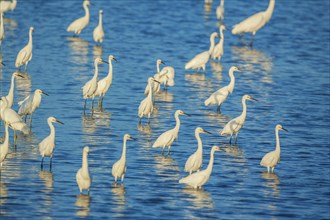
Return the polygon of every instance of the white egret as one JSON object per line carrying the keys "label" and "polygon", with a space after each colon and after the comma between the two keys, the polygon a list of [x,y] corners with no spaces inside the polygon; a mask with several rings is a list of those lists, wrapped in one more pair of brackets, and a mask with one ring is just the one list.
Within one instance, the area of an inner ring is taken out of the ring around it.
{"label": "white egret", "polygon": [[220,3],[220,4],[216,9],[216,16],[218,20],[224,20],[224,0],[221,0]]}
{"label": "white egret", "polygon": [[208,51],[203,51],[205,52],[200,53],[193,58],[188,62],[186,63],[185,68],[186,69],[199,69],[196,71],[199,71],[201,67],[205,73],[205,67],[214,49],[215,43],[215,37],[218,37],[218,33],[214,32],[210,35],[210,47]]}
{"label": "white egret", "polygon": [[86,103],[88,98],[92,98],[92,113],[94,109],[93,103],[94,105],[94,101],[95,93],[97,89],[98,83],[97,84],[98,78],[98,64],[103,62],[108,64],[109,63],[105,61],[100,58],[96,58],[94,61],[94,64],[95,70],[93,78],[86,83],[85,84],[82,88],[83,88],[83,97],[85,100],[84,109],[84,113],[85,115]]}
{"label": "white egret", "polygon": [[252,37],[250,43],[251,47],[252,46],[254,38],[254,36],[258,30],[262,28],[271,19],[275,4],[275,0],[269,0],[269,4],[267,9],[264,11],[259,12],[249,17],[237,24],[233,26],[232,33],[233,34],[240,34],[241,36],[245,34],[246,33],[250,32],[252,33]]}
{"label": "white egret", "polygon": [[230,135],[230,142],[228,143],[231,143],[232,136],[236,134],[235,143],[236,144],[239,131],[243,126],[245,121],[247,109],[246,104],[246,100],[252,100],[257,101],[256,99],[248,95],[244,95],[242,98],[242,102],[243,110],[240,116],[237,117],[229,121],[224,127],[222,131],[220,131],[221,136],[226,135]]}
{"label": "white egret", "polygon": [[214,158],[214,153],[215,151],[219,151],[221,150],[219,147],[215,146],[213,146],[211,150],[209,163],[206,169],[192,174],[179,180],[179,183],[183,183],[188,185],[194,188],[195,189],[201,188],[201,186],[205,184],[208,180],[211,174],[213,166]]}
{"label": "white egret", "polygon": [[43,169],[43,165],[44,157],[50,157],[50,171],[52,167],[52,160],[53,154],[55,147],[55,128],[52,123],[57,123],[64,124],[64,123],[59,121],[54,117],[49,117],[47,120],[50,130],[50,134],[39,143],[39,150],[40,154],[42,157],[41,165],[41,169]]}
{"label": "white egret", "polygon": [[123,140],[123,147],[122,154],[119,160],[113,164],[112,169],[112,174],[115,179],[115,183],[117,182],[117,178],[121,178],[121,183],[125,182],[124,181],[124,177],[126,172],[127,167],[126,166],[126,144],[127,140],[136,140],[128,134],[125,134]]}
{"label": "white egret", "polygon": [[76,181],[78,185],[81,194],[83,190],[88,190],[88,195],[90,191],[91,182],[91,178],[89,173],[88,164],[88,155],[90,151],[89,147],[87,146],[83,148],[82,165],[82,167],[77,171],[76,176]]}
{"label": "white egret", "polygon": [[25,67],[24,71],[26,71],[28,63],[31,61],[32,57],[33,42],[32,37],[32,33],[34,30],[34,28],[32,27],[30,27],[29,32],[29,40],[26,46],[21,49],[18,54],[16,58],[16,60],[15,64],[16,68],[18,68],[23,65],[25,65]]}
{"label": "white egret", "polygon": [[17,0],[8,1],[2,0],[0,2],[0,12],[3,13],[8,11],[12,11],[16,8],[17,2]]}
{"label": "white egret", "polygon": [[4,30],[3,18],[3,14],[4,13],[0,12],[0,47],[1,49],[2,42],[4,39],[5,35]]}
{"label": "white egret", "polygon": [[219,29],[220,35],[220,39],[219,43],[215,46],[213,51],[212,54],[212,59],[214,60],[218,59],[219,63],[224,53],[224,36],[223,31],[227,29],[226,28],[224,25],[220,25]]}
{"label": "white egret", "polygon": [[[150,83],[152,84],[147,83],[147,85],[145,89],[144,94],[146,97],[149,93],[149,88],[151,85],[153,93],[158,93],[160,90],[160,83],[156,83],[158,82],[154,83]],[[165,64],[161,59],[157,59],[156,64],[156,69],[157,71],[153,78],[156,80],[160,82],[159,79],[160,81],[160,64]]]}
{"label": "white egret", "polygon": [[7,107],[10,108],[12,107],[14,98],[14,94],[15,80],[16,77],[24,78],[25,77],[18,72],[14,72],[12,75],[11,79],[11,83],[10,88],[8,93],[5,97],[7,101]]}
{"label": "white egret", "polygon": [[103,42],[104,38],[104,32],[102,23],[102,19],[103,11],[101,10],[99,10],[99,22],[96,28],[94,29],[93,34],[93,38],[96,43],[100,42],[99,43],[101,44]]}
{"label": "white egret", "polygon": [[168,86],[174,86],[175,82],[174,81],[175,73],[175,69],[171,66],[167,66],[163,68],[162,69],[159,73],[159,80],[161,84],[164,84],[165,91],[166,90]]}
{"label": "white egret", "polygon": [[112,55],[111,54],[108,58],[109,67],[108,74],[107,76],[102,79],[98,81],[97,85],[97,89],[94,96],[99,97],[98,105],[101,109],[103,102],[103,100],[104,96],[112,84],[113,74],[112,60],[113,60],[117,61],[115,57]]}
{"label": "white egret", "polygon": [[185,164],[184,172],[189,172],[190,176],[193,172],[197,171],[198,173],[202,165],[203,151],[202,141],[200,137],[200,133],[204,133],[211,134],[210,132],[206,131],[202,128],[201,127],[197,127],[195,130],[195,138],[196,138],[198,143],[198,147],[196,151],[189,157]]}
{"label": "white egret", "polygon": [[278,131],[279,133],[279,130],[289,131],[281,126],[283,125],[278,124],[275,128],[276,140],[276,148],[275,150],[268,153],[263,157],[260,163],[261,166],[267,167],[268,174],[270,171],[270,167],[272,170],[273,173],[275,168],[275,167],[278,163],[280,160],[280,141]]}
{"label": "white egret", "polygon": [[186,113],[181,110],[177,110],[174,115],[176,122],[176,124],[174,128],[167,131],[161,134],[156,140],[152,146],[154,148],[162,147],[162,154],[163,156],[165,147],[168,147],[168,156],[170,153],[170,149],[172,144],[178,137],[178,135],[180,127],[180,122],[179,115],[183,115],[190,116],[190,115]]}
{"label": "white egret", "polygon": [[0,167],[2,167],[4,160],[5,160],[9,150],[9,138],[8,125],[9,124],[5,123],[5,134],[4,141],[1,145],[0,143]]}
{"label": "white egret", "polygon": [[88,6],[91,4],[89,0],[86,0],[83,2],[83,6],[85,13],[86,14],[82,17],[77,19],[70,24],[67,29],[68,32],[72,32],[76,35],[79,35],[82,30],[89,24],[90,16],[89,10]]}
{"label": "white egret", "polygon": [[27,115],[30,115],[30,129],[32,125],[32,115],[34,111],[38,108],[41,102],[42,97],[41,95],[43,94],[47,96],[48,96],[48,94],[39,89],[36,89],[35,91],[28,96],[23,100],[17,103],[20,107],[18,113],[21,116],[25,116],[25,123],[26,121]]}
{"label": "white egret", "polygon": [[218,105],[217,110],[220,114],[220,108],[222,103],[224,103],[228,96],[230,94],[233,92],[235,84],[235,80],[234,71],[239,71],[240,73],[240,69],[234,66],[232,66],[229,71],[230,81],[230,83],[211,94],[209,98],[205,100],[204,104],[206,105],[204,106],[213,105]]}
{"label": "white egret", "polygon": [[150,122],[150,117],[153,112],[154,108],[153,103],[153,94],[152,85],[150,85],[154,82],[158,83],[160,82],[151,77],[149,77],[148,80],[149,92],[147,97],[142,100],[139,106],[138,111],[138,115],[140,119],[140,123],[139,121],[140,124],[143,116],[147,116],[148,118],[148,125]]}
{"label": "white egret", "polygon": [[16,146],[17,137],[16,134],[16,130],[18,130],[24,133],[25,134],[29,134],[29,129],[28,129],[26,124],[22,121],[21,117],[12,109],[7,106],[7,101],[5,97],[2,97],[1,100],[0,105],[1,103],[0,110],[0,114],[3,121],[9,125],[9,127],[13,129],[14,131],[14,146]]}

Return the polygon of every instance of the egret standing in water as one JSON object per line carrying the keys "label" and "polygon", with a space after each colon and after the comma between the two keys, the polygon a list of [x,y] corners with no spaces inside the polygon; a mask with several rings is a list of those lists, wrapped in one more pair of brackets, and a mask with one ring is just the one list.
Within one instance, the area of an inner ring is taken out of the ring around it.
{"label": "egret standing in water", "polygon": [[5,160],[9,150],[9,138],[8,125],[9,124],[5,123],[5,134],[4,141],[1,145],[0,143],[0,167],[2,167],[4,160]]}
{"label": "egret standing in water", "polygon": [[156,140],[152,146],[154,148],[162,147],[162,155],[164,155],[164,151],[165,147],[168,147],[168,156],[170,153],[170,149],[172,144],[178,137],[178,135],[180,127],[180,122],[179,115],[183,115],[190,116],[190,115],[186,113],[181,110],[177,110],[174,115],[176,122],[176,124],[174,128],[167,131],[161,134]]}
{"label": "egret standing in water", "polygon": [[224,18],[224,0],[220,0],[220,5],[217,7],[216,12],[216,16],[218,20],[222,20],[223,22]]}
{"label": "egret standing in water", "polygon": [[99,98],[98,104],[99,108],[102,108],[104,95],[105,95],[108,90],[112,84],[113,74],[112,60],[113,60],[117,61],[115,57],[112,55],[110,55],[108,59],[109,67],[108,75],[99,81],[98,81],[97,85],[97,89],[95,93],[95,96],[98,96]]}
{"label": "egret standing in water", "polygon": [[28,63],[31,61],[32,57],[32,51],[33,45],[32,38],[32,34],[34,30],[34,28],[32,27],[30,27],[29,32],[29,40],[26,46],[20,50],[16,58],[16,60],[15,64],[16,68],[20,68],[20,66],[25,65],[24,72],[26,71]]}
{"label": "egret standing in water", "polygon": [[275,150],[268,153],[263,157],[260,163],[261,166],[267,167],[268,174],[270,171],[270,169],[274,172],[275,167],[278,163],[280,160],[280,145],[279,130],[289,131],[281,126],[283,125],[278,124],[275,128],[276,140],[276,148]]}
{"label": "egret standing in water", "polygon": [[257,101],[257,100],[248,95],[244,95],[242,98],[242,102],[243,110],[240,116],[237,117],[231,120],[225,125],[223,129],[220,133],[222,136],[225,135],[230,135],[230,142],[229,142],[231,145],[231,140],[233,135],[236,135],[235,142],[236,145],[238,134],[240,130],[243,126],[245,121],[247,109],[246,104],[246,100],[252,100]]}
{"label": "egret standing in water", "polygon": [[18,113],[21,116],[25,116],[25,123],[26,121],[27,115],[30,115],[30,129],[32,125],[32,115],[34,111],[38,108],[41,102],[42,97],[41,95],[43,94],[47,96],[48,96],[48,94],[39,89],[36,89],[33,93],[28,96],[22,101],[21,100],[18,104],[20,107]]}
{"label": "egret standing in water", "polygon": [[148,118],[148,125],[150,122],[150,117],[153,112],[154,107],[153,104],[153,92],[152,85],[150,85],[154,82],[158,83],[160,82],[151,77],[149,77],[148,80],[148,84],[149,92],[147,97],[142,100],[139,106],[138,111],[138,115],[140,119],[139,123],[141,123],[142,117],[146,115]]}
{"label": "egret standing in water", "polygon": [[72,32],[76,35],[79,35],[84,28],[89,24],[90,16],[89,10],[88,6],[91,4],[89,0],[85,0],[83,3],[83,7],[85,12],[85,15],[82,17],[77,19],[70,24],[67,29],[68,32]]}
{"label": "egret standing in water", "polygon": [[90,151],[88,146],[85,146],[83,150],[82,163],[82,167],[77,171],[76,176],[76,181],[78,185],[80,192],[81,194],[83,190],[88,190],[88,195],[90,191],[91,181],[91,180],[88,167],[88,155]]}
{"label": "egret standing in water", "polygon": [[93,34],[93,38],[96,43],[98,43],[98,41],[101,45],[104,39],[104,32],[102,22],[102,18],[103,12],[101,9],[99,12],[99,22],[96,28],[94,29]]}
{"label": "egret standing in water", "polygon": [[206,62],[207,63],[214,49],[215,43],[215,37],[218,37],[218,33],[214,32],[210,35],[210,47],[208,51],[203,51],[205,52],[200,53],[193,58],[188,62],[186,63],[185,67],[186,71],[188,69],[199,69],[196,71],[199,71],[201,67],[205,73]]}
{"label": "egret standing in water", "polygon": [[196,138],[198,143],[198,147],[196,151],[190,156],[186,162],[184,170],[185,172],[189,172],[190,176],[191,175],[193,171],[194,173],[195,171],[199,172],[201,165],[202,167],[203,149],[202,142],[200,136],[201,132],[202,133],[212,134],[210,132],[206,131],[202,128],[201,127],[197,127],[195,130],[195,138]]}
{"label": "egret standing in water", "polygon": [[233,34],[238,34],[242,36],[246,33],[250,32],[252,33],[252,37],[250,42],[250,46],[252,46],[255,34],[256,34],[258,30],[262,28],[271,19],[275,4],[275,0],[269,0],[269,4],[267,9],[264,11],[259,12],[249,17],[237,24],[233,26],[232,33]]}
{"label": "egret standing in water", "polygon": [[126,144],[127,140],[136,140],[128,134],[125,134],[123,140],[123,148],[121,157],[112,167],[112,174],[115,179],[115,183],[117,182],[117,178],[121,178],[121,183],[125,182],[124,181],[124,177],[126,172],[127,167],[126,166]]}
{"label": "egret standing in water", "polygon": [[17,2],[17,0],[8,1],[2,0],[0,2],[0,12],[3,13],[7,12],[8,11],[12,11],[16,8]]}
{"label": "egret standing in water", "polygon": [[208,180],[212,172],[213,165],[214,159],[214,155],[215,151],[219,151],[221,150],[219,147],[215,146],[213,146],[211,150],[209,163],[206,169],[192,174],[179,180],[179,183],[183,183],[188,185],[194,188],[195,189],[201,188],[201,186],[205,184]]}
{"label": "egret standing in water", "polygon": [[82,88],[83,88],[83,98],[85,99],[84,110],[84,115],[85,113],[86,107],[86,103],[88,98],[92,98],[92,114],[94,110],[94,101],[95,93],[97,89],[98,84],[97,79],[98,81],[98,64],[103,62],[108,64],[109,63],[105,61],[100,58],[96,58],[94,61],[94,64],[95,70],[93,78],[86,83]]}
{"label": "egret standing in water", "polygon": [[41,169],[43,169],[43,165],[44,157],[50,157],[50,171],[52,167],[52,161],[53,153],[55,149],[55,128],[52,123],[57,123],[64,124],[64,123],[59,121],[54,117],[49,117],[47,120],[50,130],[50,134],[39,143],[39,150],[40,154],[42,157],[41,165]]}
{"label": "egret standing in water", "polygon": [[212,59],[214,60],[218,59],[219,63],[224,53],[224,36],[223,31],[227,29],[226,28],[224,25],[220,25],[219,29],[220,35],[220,39],[219,43],[215,46],[213,51],[212,54]]}
{"label": "egret standing in water", "polygon": [[8,93],[5,97],[7,101],[7,107],[10,108],[12,107],[14,98],[14,94],[15,82],[15,78],[18,77],[23,78],[25,77],[18,72],[14,72],[12,75],[11,79],[11,83],[10,88]]}
{"label": "egret standing in water", "polygon": [[204,103],[206,105],[204,106],[213,105],[218,105],[217,110],[220,114],[220,110],[221,104],[225,102],[229,94],[230,94],[233,92],[235,84],[235,79],[234,72],[236,71],[240,72],[240,69],[234,66],[230,68],[229,73],[230,78],[230,82],[228,85],[221,88],[212,94],[211,95],[208,99],[206,99]]}
{"label": "egret standing in water", "polygon": [[160,64],[166,64],[161,59],[157,59],[156,64],[156,68],[157,72],[154,76],[153,78],[158,81],[159,83],[155,82],[157,83],[150,83],[152,84],[147,83],[147,85],[145,89],[144,94],[146,97],[149,93],[149,89],[151,85],[152,89],[152,90],[154,94],[160,91],[160,81],[159,81],[160,77]]}

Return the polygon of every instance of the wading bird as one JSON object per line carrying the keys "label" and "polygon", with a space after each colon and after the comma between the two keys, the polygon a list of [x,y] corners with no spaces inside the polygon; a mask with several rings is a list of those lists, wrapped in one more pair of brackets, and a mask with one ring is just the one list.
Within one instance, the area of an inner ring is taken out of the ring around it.
{"label": "wading bird", "polygon": [[99,22],[96,28],[94,29],[93,34],[93,38],[96,43],[98,43],[98,41],[101,45],[104,39],[104,32],[102,22],[102,18],[103,12],[101,9],[99,12]]}
{"label": "wading bird", "polygon": [[83,3],[83,6],[85,13],[86,14],[82,17],[77,19],[70,24],[67,29],[68,32],[72,32],[76,35],[79,35],[84,28],[89,24],[90,16],[89,10],[88,6],[92,4],[90,2],[89,0],[85,0]]}
{"label": "wading bird", "polygon": [[12,75],[11,79],[11,83],[10,88],[8,93],[5,97],[7,101],[7,107],[10,108],[12,107],[14,98],[14,94],[15,82],[15,78],[18,77],[23,78],[25,77],[18,72],[14,72]]}
{"label": "wading bird", "polygon": [[5,134],[4,141],[1,145],[0,143],[0,167],[2,167],[4,160],[5,160],[9,150],[9,139],[8,124],[6,123],[4,124],[5,128]]}
{"label": "wading bird", "polygon": [[91,180],[88,167],[88,155],[90,151],[88,146],[87,146],[83,148],[82,165],[82,167],[77,171],[76,176],[76,181],[78,185],[80,192],[81,194],[83,190],[88,190],[88,195],[90,191],[91,181]]}
{"label": "wading bird", "polygon": [[32,27],[30,27],[29,32],[29,40],[26,46],[20,50],[16,58],[15,67],[17,68],[19,68],[23,65],[25,65],[24,72],[26,72],[27,66],[30,61],[31,61],[32,57],[32,53],[33,45],[32,34],[34,30],[34,28]]}
{"label": "wading bird", "polygon": [[223,31],[227,29],[226,28],[224,25],[220,25],[219,29],[220,35],[220,39],[219,43],[215,46],[213,51],[212,54],[212,59],[214,60],[218,59],[219,63],[224,53],[224,36]]}

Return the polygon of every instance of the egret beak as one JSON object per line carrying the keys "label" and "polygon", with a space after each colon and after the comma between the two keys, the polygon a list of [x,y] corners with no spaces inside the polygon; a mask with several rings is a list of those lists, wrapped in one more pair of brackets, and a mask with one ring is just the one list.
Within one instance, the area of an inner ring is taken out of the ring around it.
{"label": "egret beak", "polygon": [[258,101],[258,100],[252,97],[250,97],[250,100],[257,101]]}
{"label": "egret beak", "polygon": [[239,68],[238,67],[236,71],[241,72],[243,71]]}
{"label": "egret beak", "polygon": [[226,26],[224,26],[224,30],[227,30]]}
{"label": "egret beak", "polygon": [[211,134],[213,134],[209,132],[204,130],[204,133]]}
{"label": "egret beak", "polygon": [[6,65],[1,61],[0,63],[4,66]]}
{"label": "egret beak", "polygon": [[159,83],[160,85],[160,82],[154,79],[153,80],[153,81]]}
{"label": "egret beak", "polygon": [[226,152],[223,148],[219,148],[219,151]]}
{"label": "egret beak", "polygon": [[95,5],[91,2],[90,1],[90,5],[94,6]]}
{"label": "egret beak", "polygon": [[134,140],[135,142],[136,138],[131,137],[128,139],[133,140]]}
{"label": "egret beak", "polygon": [[60,121],[56,120],[56,124],[57,123],[64,125],[64,123]]}
{"label": "egret beak", "polygon": [[165,63],[166,62],[162,61],[160,63],[165,65]]}
{"label": "egret beak", "polygon": [[117,60],[114,56],[113,59],[113,60],[117,62]]}
{"label": "egret beak", "polygon": [[50,95],[42,91],[42,95],[43,94],[47,96],[48,96]]}
{"label": "egret beak", "polygon": [[25,78],[23,75],[19,74],[17,74],[18,77]]}
{"label": "egret beak", "polygon": [[101,62],[108,64],[110,64],[106,61],[102,60]]}
{"label": "egret beak", "polygon": [[191,117],[191,115],[186,113],[182,113],[185,115],[189,117]]}
{"label": "egret beak", "polygon": [[282,130],[286,131],[287,133],[288,131],[288,130],[282,127]]}

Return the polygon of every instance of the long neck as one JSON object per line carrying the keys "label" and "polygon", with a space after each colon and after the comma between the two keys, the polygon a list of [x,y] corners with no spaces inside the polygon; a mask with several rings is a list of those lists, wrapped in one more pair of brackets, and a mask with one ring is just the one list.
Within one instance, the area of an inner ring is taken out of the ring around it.
{"label": "long neck", "polygon": [[102,27],[102,14],[100,12],[99,17],[99,26]]}
{"label": "long neck", "polygon": [[158,62],[156,63],[157,73],[161,72],[160,71],[160,64]]}
{"label": "long neck", "polygon": [[128,139],[124,138],[123,143],[123,149],[121,157],[121,159],[126,159],[126,144],[127,140]]}
{"label": "long neck", "polygon": [[220,5],[221,6],[223,7],[224,5],[224,0],[221,0]]}
{"label": "long neck", "polygon": [[98,63],[95,62],[95,64],[94,62],[95,70],[93,78],[96,78],[97,80],[98,76]]}
{"label": "long neck", "polygon": [[264,15],[266,20],[267,23],[271,18],[274,8],[275,4],[275,0],[270,0],[269,3],[267,10],[266,10]]}
{"label": "long neck", "polygon": [[221,27],[220,30],[220,39],[221,37],[220,41],[224,39],[223,29]]}
{"label": "long neck", "polygon": [[82,6],[84,7],[85,13],[85,19],[86,17],[89,21],[90,14],[89,13],[89,9],[87,5]]}
{"label": "long neck", "polygon": [[212,35],[210,38],[210,47],[208,53],[209,51],[209,55],[210,54],[213,52],[215,44],[214,38]]}
{"label": "long neck", "polygon": [[246,106],[246,99],[244,99],[242,100],[243,110],[241,116],[243,118],[243,122],[245,120],[246,116],[247,107]]}
{"label": "long neck", "polygon": [[107,78],[110,80],[112,80],[113,74],[113,69],[111,60],[109,58],[109,68]]}
{"label": "long neck", "polygon": [[55,140],[55,129],[52,123],[53,122],[48,122],[48,124],[50,128],[50,136],[54,137]]}
{"label": "long neck", "polygon": [[12,104],[13,104],[14,90],[15,79],[15,75],[12,75],[11,80],[11,85],[7,96],[6,96],[8,103],[7,102],[7,107],[11,108]]}
{"label": "long neck", "polygon": [[180,127],[180,123],[179,114],[175,114],[175,116],[176,124],[174,129],[178,132]]}
{"label": "long neck", "polygon": [[280,154],[280,141],[279,136],[277,128],[275,131],[276,135],[276,147],[275,151],[279,154]]}
{"label": "long neck", "polygon": [[198,151],[202,151],[202,141],[200,137],[200,133],[199,132],[195,132],[195,138],[197,139],[198,145]]}
{"label": "long neck", "polygon": [[32,32],[30,29],[29,34],[29,39],[28,44],[31,45],[32,45],[32,39],[33,41],[32,36]]}
{"label": "long neck", "polygon": [[88,157],[87,153],[84,152],[83,154],[82,163],[82,169],[84,170],[88,170]]}
{"label": "long neck", "polygon": [[9,142],[9,138],[8,125],[5,125],[5,139],[3,144],[7,146],[8,146]]}
{"label": "long neck", "polygon": [[[153,94],[153,85],[150,81],[150,84],[148,81],[149,87],[148,99],[152,102]],[[155,81],[154,83],[156,83]]]}
{"label": "long neck", "polygon": [[17,0],[13,0],[10,6],[11,10],[15,9],[17,2]]}
{"label": "long neck", "polygon": [[214,152],[216,151],[212,150],[211,150],[209,163],[206,169],[206,171],[210,174],[212,171],[214,159]]}
{"label": "long neck", "polygon": [[229,73],[230,79],[230,83],[228,85],[228,89],[230,93],[232,93],[234,89],[235,83],[235,79],[233,71],[230,71]]}

